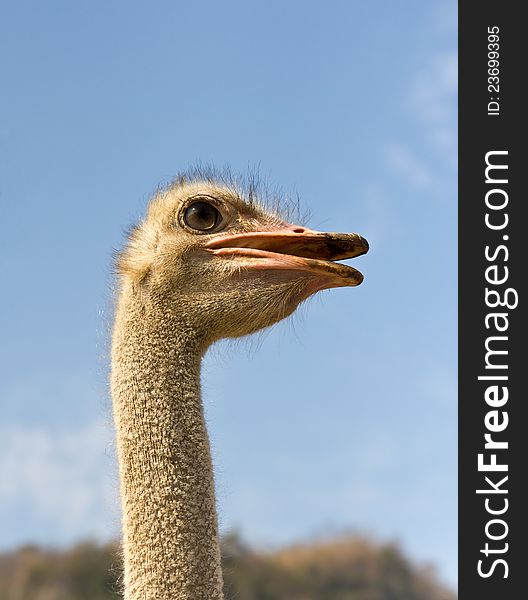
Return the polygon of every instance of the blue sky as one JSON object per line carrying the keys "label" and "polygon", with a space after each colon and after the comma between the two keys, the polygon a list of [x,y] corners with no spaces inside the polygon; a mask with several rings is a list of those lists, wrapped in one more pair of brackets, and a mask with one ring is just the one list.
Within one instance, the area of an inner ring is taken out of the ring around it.
{"label": "blue sky", "polygon": [[204,371],[204,401],[213,444],[221,527],[238,527],[251,542],[271,546],[349,528],[400,541],[407,552],[421,562],[433,562],[445,580],[456,582],[456,3],[443,1],[299,2],[43,2],[3,1],[0,16],[2,94],[0,98],[0,264],[2,271],[0,365],[0,549],[27,542],[66,544],[89,536],[104,539],[117,535],[119,518],[107,378],[109,334],[112,312],[112,252],[121,246],[124,228],[138,218],[155,187],[198,160],[244,172],[249,165],[259,165],[261,176],[299,198],[312,215],[307,224],[316,229],[360,232],[371,242],[371,252],[357,261],[366,278],[360,288],[331,290],[308,302],[292,320],[281,324],[257,340],[220,344],[207,356]]}

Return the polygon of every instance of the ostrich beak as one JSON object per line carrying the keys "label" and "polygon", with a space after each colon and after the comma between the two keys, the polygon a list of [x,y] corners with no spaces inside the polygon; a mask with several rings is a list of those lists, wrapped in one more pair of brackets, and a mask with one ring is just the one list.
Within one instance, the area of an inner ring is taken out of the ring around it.
{"label": "ostrich beak", "polygon": [[359,256],[366,253],[369,248],[368,242],[357,233],[332,233],[320,232],[292,225],[278,230],[224,235],[217,236],[206,244],[205,248],[219,256],[236,258],[241,257],[256,259],[245,265],[248,269],[257,269],[299,271],[317,276],[324,283],[323,287],[358,286],[363,280],[363,276],[359,271],[348,265],[337,263],[335,261]]}

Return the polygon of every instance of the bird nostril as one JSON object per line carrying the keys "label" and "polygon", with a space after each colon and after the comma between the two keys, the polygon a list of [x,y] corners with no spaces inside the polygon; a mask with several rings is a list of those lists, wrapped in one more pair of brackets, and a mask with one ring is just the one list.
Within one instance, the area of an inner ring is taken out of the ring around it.
{"label": "bird nostril", "polygon": [[303,233],[307,230],[305,228],[301,227],[294,227],[290,230],[294,233]]}

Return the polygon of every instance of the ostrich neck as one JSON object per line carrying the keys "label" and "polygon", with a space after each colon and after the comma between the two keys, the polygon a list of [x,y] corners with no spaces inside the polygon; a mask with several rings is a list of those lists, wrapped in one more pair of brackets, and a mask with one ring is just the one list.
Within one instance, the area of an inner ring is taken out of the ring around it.
{"label": "ostrich neck", "polygon": [[112,351],[112,392],[120,474],[125,572],[125,600],[222,600],[223,593],[211,457],[200,395],[200,364],[203,350],[192,332],[184,327],[175,314],[141,303],[131,290],[124,290],[121,296],[116,317]]}

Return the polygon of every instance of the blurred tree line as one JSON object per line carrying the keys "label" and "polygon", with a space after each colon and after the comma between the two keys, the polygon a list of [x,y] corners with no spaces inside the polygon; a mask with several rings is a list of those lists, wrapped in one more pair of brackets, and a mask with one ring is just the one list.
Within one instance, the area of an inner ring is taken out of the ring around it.
{"label": "blurred tree line", "polygon": [[[456,596],[438,581],[432,569],[413,565],[395,544],[379,544],[362,537],[346,536],[337,539],[303,544],[272,552],[254,551],[242,541],[239,535],[232,533],[223,538],[223,559],[226,600],[368,600],[455,600]],[[64,551],[48,550],[35,547],[27,547],[0,555],[0,600],[120,600],[121,562],[118,544],[99,545],[92,543],[84,543]]]}

